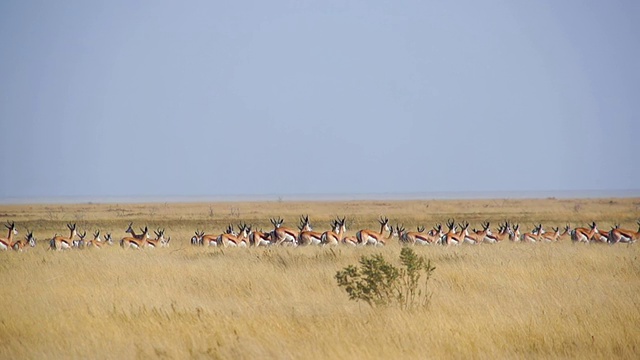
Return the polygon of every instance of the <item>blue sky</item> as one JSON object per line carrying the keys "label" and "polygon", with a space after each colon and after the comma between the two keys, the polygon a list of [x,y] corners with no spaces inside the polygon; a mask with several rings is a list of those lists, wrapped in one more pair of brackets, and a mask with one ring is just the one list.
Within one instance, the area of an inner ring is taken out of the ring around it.
{"label": "blue sky", "polygon": [[62,1],[4,1],[0,3],[0,118],[3,135],[0,144],[0,199],[72,196],[171,196],[180,195],[386,193],[488,191],[605,190],[639,189],[640,167],[638,144],[640,97],[640,3],[636,1],[254,1]]}

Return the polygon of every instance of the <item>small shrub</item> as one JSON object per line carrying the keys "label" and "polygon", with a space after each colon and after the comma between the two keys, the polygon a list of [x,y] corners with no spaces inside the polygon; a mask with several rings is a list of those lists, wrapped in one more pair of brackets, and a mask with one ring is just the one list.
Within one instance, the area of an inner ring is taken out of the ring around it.
{"label": "small shrub", "polygon": [[[382,255],[362,256],[359,261],[361,267],[350,265],[335,274],[338,286],[345,288],[350,300],[363,301],[373,307],[395,305],[405,310],[420,306],[424,307],[428,306],[431,294],[427,290],[428,282],[435,269],[429,260],[417,255],[412,248],[406,247],[401,250],[400,261],[403,267],[399,268],[386,261]],[[420,289],[420,282],[424,275],[423,287]]]}

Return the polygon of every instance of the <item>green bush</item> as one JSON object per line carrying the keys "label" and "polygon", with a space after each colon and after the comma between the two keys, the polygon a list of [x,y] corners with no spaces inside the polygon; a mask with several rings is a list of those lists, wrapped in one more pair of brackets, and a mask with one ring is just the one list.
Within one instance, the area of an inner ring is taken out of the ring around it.
{"label": "green bush", "polygon": [[[363,301],[373,307],[382,306],[397,305],[402,309],[410,309],[420,306],[424,307],[428,306],[431,294],[427,291],[428,282],[435,269],[429,260],[417,255],[412,248],[406,247],[401,250],[400,261],[403,267],[399,268],[386,261],[382,255],[362,256],[359,261],[361,267],[350,265],[335,274],[338,286],[345,288],[350,300]],[[423,287],[420,289],[420,284],[424,275]]]}

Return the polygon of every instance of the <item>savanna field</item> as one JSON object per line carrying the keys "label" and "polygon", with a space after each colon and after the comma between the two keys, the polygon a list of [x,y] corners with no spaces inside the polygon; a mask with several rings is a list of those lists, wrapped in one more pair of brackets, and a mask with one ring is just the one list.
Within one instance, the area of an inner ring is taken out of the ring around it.
{"label": "savanna field", "polygon": [[[272,230],[270,218],[283,217],[287,226],[295,228],[301,215],[308,215],[316,231],[329,230],[329,222],[339,216],[347,217],[347,236],[363,228],[378,230],[380,215],[413,231],[419,224],[429,229],[448,220],[467,221],[477,229],[483,221],[490,221],[494,229],[506,219],[528,231],[540,222],[548,229],[569,223],[573,228],[595,222],[605,231],[616,225],[636,231],[640,212],[640,198],[596,199],[280,202],[29,205],[0,205],[0,222],[14,221],[19,232],[16,239],[23,239],[29,229],[37,237],[37,246],[22,252],[0,251],[0,297],[5,306],[0,315],[0,359],[38,358],[226,358],[241,359],[270,358],[339,358],[640,358],[640,244],[574,244],[568,237],[553,243],[516,243],[508,240],[495,244],[448,246],[414,246],[416,253],[430,260],[436,268],[428,284],[429,306],[403,310],[393,306],[373,308],[362,302],[352,301],[336,283],[335,274],[346,266],[358,264],[360,257],[381,253],[388,261],[396,264],[402,247],[395,238],[384,247],[317,247],[222,248],[191,246],[190,239],[196,230],[219,235],[229,224],[248,223],[255,229]],[[56,235],[69,235],[66,223],[77,223],[78,231],[112,233],[114,246],[50,252],[47,240]],[[119,248],[118,242],[131,221],[135,227],[163,228],[171,240],[169,248],[135,250]]]}

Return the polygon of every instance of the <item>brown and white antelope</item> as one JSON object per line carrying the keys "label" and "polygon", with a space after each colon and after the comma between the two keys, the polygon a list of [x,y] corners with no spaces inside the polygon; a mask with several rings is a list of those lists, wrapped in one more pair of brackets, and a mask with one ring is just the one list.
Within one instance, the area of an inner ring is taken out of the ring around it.
{"label": "brown and white antelope", "polygon": [[347,236],[346,233],[346,218],[343,218],[342,223],[341,221],[342,236],[341,243],[345,245],[353,246],[357,246],[358,244],[358,240],[356,236],[354,235]]}
{"label": "brown and white antelope", "polygon": [[[393,236],[393,230],[389,224],[389,219],[385,217],[381,217],[378,221],[381,227],[379,232],[372,231],[367,229],[359,230],[356,234],[357,241],[358,245],[366,245],[383,246],[389,238]],[[385,232],[389,232],[389,236],[385,238]]]}
{"label": "brown and white antelope", "polygon": [[131,222],[128,227],[126,231],[125,229],[125,233],[129,233],[131,236],[132,237],[136,239],[140,239],[149,238],[148,232],[145,236],[144,230],[141,228],[139,229],[143,232],[140,234],[136,234],[133,229],[132,226],[133,223]]}
{"label": "brown and white antelope", "polygon": [[576,228],[572,231],[571,236],[573,242],[582,242],[589,243],[591,238],[598,232],[597,226],[595,222],[592,222],[589,229],[583,227],[579,228]]}
{"label": "brown and white antelope", "polygon": [[405,225],[402,225],[396,224],[394,231],[392,231],[392,234],[398,237],[400,243],[402,244],[402,238],[405,237],[407,232],[404,226]]}
{"label": "brown and white antelope", "polygon": [[433,229],[428,232],[424,233],[425,227],[417,226],[417,232],[404,232],[403,234],[399,234],[399,238],[401,243],[411,245],[431,245],[437,243],[443,235],[442,228],[442,224],[437,224]]}
{"label": "brown and white antelope", "polygon": [[[598,231],[591,237],[590,241],[597,243],[609,243],[609,237],[610,231]],[[613,231],[613,226],[612,229]]]}
{"label": "brown and white antelope", "polygon": [[571,233],[572,231],[569,224],[566,224],[562,232],[558,238],[558,241],[560,241],[566,238],[567,237],[571,238]]}
{"label": "brown and white antelope", "polygon": [[610,231],[609,236],[609,243],[614,244],[619,242],[624,243],[633,243],[639,239],[640,239],[640,220],[638,220],[637,223],[639,227],[637,233],[631,230],[616,228]]}
{"label": "brown and white antelope", "polygon": [[93,239],[88,241],[87,244],[86,242],[87,247],[93,247],[100,248],[98,247],[100,246],[95,244],[102,243],[102,239],[100,237],[100,230],[98,230],[93,233]]}
{"label": "brown and white antelope", "polygon": [[271,223],[274,225],[274,229],[271,234],[272,241],[277,245],[289,245],[296,246],[297,244],[298,232],[292,229],[282,226],[284,219],[277,218],[279,219],[270,219]]}
{"label": "brown and white antelope", "polygon": [[79,249],[84,248],[85,244],[86,231],[82,232],[84,233],[78,233],[79,240],[75,240],[71,243],[73,244],[72,247]]}
{"label": "brown and white antelope", "polygon": [[540,235],[540,241],[547,242],[557,242],[561,235],[559,227],[552,227],[553,232],[551,233],[546,232]]}
{"label": "brown and white antelope", "polygon": [[234,235],[227,232],[219,235],[216,241],[218,246],[230,247],[246,247],[248,242],[248,235],[251,230],[251,227],[244,224],[239,224],[238,227],[240,231],[238,235]]}
{"label": "brown and white antelope", "polygon": [[146,239],[145,242],[145,247],[148,248],[164,247],[168,247],[171,239],[165,239],[164,236],[164,229],[158,229],[156,232],[154,229],[154,234],[156,235],[156,239]]}
{"label": "brown and white antelope", "polygon": [[342,238],[345,230],[344,223],[346,218],[342,219],[338,218],[331,222],[331,226],[332,230],[326,231],[321,234],[321,245],[330,245],[334,246],[339,245]]}
{"label": "brown and white antelope", "polygon": [[94,233],[94,238],[87,243],[88,248],[89,247],[93,247],[99,249],[103,247],[105,245],[111,246],[113,245],[113,241],[110,233],[105,234],[104,240],[102,240],[100,236],[100,232],[99,230],[95,232]]}
{"label": "brown and white antelope", "polygon": [[535,243],[539,241],[541,236],[544,232],[542,226],[542,224],[540,224],[536,226],[534,224],[534,229],[530,232],[522,234],[521,239],[521,241],[526,242]]}
{"label": "brown and white antelope", "polygon": [[121,239],[120,244],[121,248],[143,249],[145,245],[148,238],[148,233],[149,231],[146,225],[145,228],[140,230],[143,231],[140,238],[130,237],[125,237]]}
{"label": "brown and white antelope", "polygon": [[468,230],[469,223],[465,222],[463,233],[464,233],[464,241],[468,243],[475,244],[480,244],[484,242],[494,243],[497,242],[490,230],[490,223],[486,221],[482,223],[483,230],[474,230],[470,233]]}
{"label": "brown and white antelope", "polygon": [[314,231],[313,230],[309,220],[309,216],[308,215],[304,216],[301,216],[299,229],[300,229],[298,236],[298,246],[316,245],[320,245],[322,242],[322,233]]}
{"label": "brown and white antelope", "polygon": [[6,250],[11,249],[14,243],[13,240],[14,236],[18,234],[18,232],[15,226],[15,222],[10,222],[12,223],[6,222],[8,223],[4,226],[9,230],[8,232],[8,236],[5,238],[0,238],[0,250]]}
{"label": "brown and white antelope", "polygon": [[269,246],[273,244],[271,240],[271,233],[266,233],[261,230],[255,230],[250,232],[249,237],[249,242],[250,246],[258,247],[263,246]]}
{"label": "brown and white antelope", "polygon": [[509,229],[509,239],[510,241],[519,242],[521,238],[519,224],[514,224],[513,228],[511,229]]}
{"label": "brown and white antelope", "polygon": [[[195,230],[195,235],[191,239],[191,245],[212,246],[218,246],[217,240],[220,235],[206,235],[204,231]],[[226,234],[236,235],[232,224],[230,224],[225,231]]]}
{"label": "brown and white antelope", "polygon": [[192,244],[196,245],[209,246],[217,246],[217,241],[218,235],[213,235],[211,234],[207,235],[204,231],[198,232],[200,231],[196,230],[195,235],[192,239]]}
{"label": "brown and white antelope", "polygon": [[191,245],[200,245],[200,246],[204,245],[203,238],[205,234],[205,233],[203,230],[202,232],[197,229],[196,228],[195,234],[191,239]]}
{"label": "brown and white antelope", "polygon": [[507,221],[506,220],[504,224],[499,224],[498,232],[491,235],[495,238],[496,242],[500,242],[510,237],[511,232],[512,232],[511,228],[511,224]]}
{"label": "brown and white antelope", "polygon": [[74,245],[74,237],[77,235],[76,224],[70,224],[70,223],[66,225],[70,231],[70,236],[66,237],[55,235],[50,241],[50,249],[55,250],[64,250],[71,249]]}
{"label": "brown and white antelope", "polygon": [[463,234],[458,234],[456,231],[455,219],[448,219],[447,222],[448,231],[442,236],[441,241],[442,244],[447,246],[452,245],[458,245],[462,244],[463,240]]}
{"label": "brown and white antelope", "polygon": [[28,249],[28,247],[35,247],[36,245],[36,239],[34,236],[32,231],[28,231],[25,237],[25,240],[20,240],[13,243],[12,248],[14,250],[20,252],[26,249]]}

